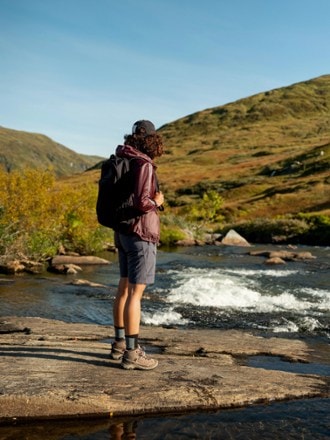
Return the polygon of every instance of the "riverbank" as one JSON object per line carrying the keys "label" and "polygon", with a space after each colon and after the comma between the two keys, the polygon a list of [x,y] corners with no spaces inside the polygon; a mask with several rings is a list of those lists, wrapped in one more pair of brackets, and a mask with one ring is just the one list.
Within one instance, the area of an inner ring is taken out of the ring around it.
{"label": "riverbank", "polygon": [[[163,414],[200,410],[242,407],[256,403],[319,397],[329,397],[329,380],[324,373],[320,374],[280,371],[278,359],[301,366],[306,363],[330,366],[329,345],[318,343],[317,347],[310,346],[305,341],[280,338],[264,338],[247,332],[231,330],[183,329],[148,327],[141,327],[141,343],[147,347],[147,351],[159,360],[159,367],[149,372],[127,371],[120,368],[120,362],[109,359],[110,342],[113,335],[112,327],[90,324],[77,324],[39,318],[26,318],[9,317],[0,319],[0,367],[2,372],[0,382],[0,424],[6,424],[49,419],[107,418],[136,415]],[[256,356],[266,356],[269,360],[267,369],[249,365]]]}

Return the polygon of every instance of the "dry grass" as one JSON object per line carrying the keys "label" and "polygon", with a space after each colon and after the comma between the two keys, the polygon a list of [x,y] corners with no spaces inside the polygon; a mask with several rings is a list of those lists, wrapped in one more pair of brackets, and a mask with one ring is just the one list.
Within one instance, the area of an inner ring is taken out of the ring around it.
{"label": "dry grass", "polygon": [[[252,218],[256,216],[273,216],[290,213],[303,212],[323,212],[330,208],[330,74],[316,79],[260,94],[219,107],[198,112],[164,126],[160,130],[168,146],[168,153],[159,160],[159,176],[166,189],[180,199],[180,193],[190,191],[194,196],[194,189],[201,183],[218,188],[225,200],[224,208],[229,210],[235,218]],[[189,204],[189,198],[184,194],[184,202]]]}

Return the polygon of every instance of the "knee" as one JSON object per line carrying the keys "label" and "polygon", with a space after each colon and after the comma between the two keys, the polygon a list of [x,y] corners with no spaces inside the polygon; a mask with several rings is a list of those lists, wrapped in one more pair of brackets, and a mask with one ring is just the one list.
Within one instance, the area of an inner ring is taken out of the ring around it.
{"label": "knee", "polygon": [[137,299],[141,299],[145,289],[146,285],[142,284],[133,284],[129,283],[128,288],[128,293],[129,297],[136,300]]}
{"label": "knee", "polygon": [[128,294],[128,279],[126,278],[121,278],[119,282],[118,288],[118,292],[117,295],[120,296],[127,296]]}

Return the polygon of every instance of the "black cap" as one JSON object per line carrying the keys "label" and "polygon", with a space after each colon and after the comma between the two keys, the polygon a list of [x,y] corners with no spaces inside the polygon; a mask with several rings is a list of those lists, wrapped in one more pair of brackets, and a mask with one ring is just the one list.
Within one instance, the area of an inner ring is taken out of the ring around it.
{"label": "black cap", "polygon": [[139,120],[133,124],[132,130],[132,134],[144,134],[145,136],[150,135],[156,133],[156,129],[154,125],[151,121],[145,120]]}

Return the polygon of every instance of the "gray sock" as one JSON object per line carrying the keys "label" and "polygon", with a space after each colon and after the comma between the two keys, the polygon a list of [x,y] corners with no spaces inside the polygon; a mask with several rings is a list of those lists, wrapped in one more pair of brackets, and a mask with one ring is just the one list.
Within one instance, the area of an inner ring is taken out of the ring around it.
{"label": "gray sock", "polygon": [[138,346],[138,335],[126,335],[126,346],[127,350],[135,350]]}
{"label": "gray sock", "polygon": [[125,329],[121,327],[115,327],[115,339],[116,341],[120,341],[125,339]]}

